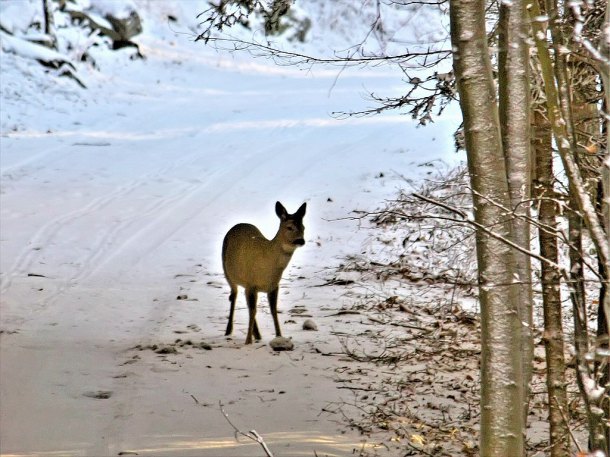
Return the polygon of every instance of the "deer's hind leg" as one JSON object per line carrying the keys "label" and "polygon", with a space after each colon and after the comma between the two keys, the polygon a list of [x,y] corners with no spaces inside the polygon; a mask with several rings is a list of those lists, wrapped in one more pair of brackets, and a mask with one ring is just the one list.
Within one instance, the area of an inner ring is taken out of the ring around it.
{"label": "deer's hind leg", "polygon": [[245,344],[251,344],[253,335],[256,340],[260,340],[261,338],[260,332],[256,320],[257,295],[256,289],[246,289],[246,299],[248,307],[249,315],[248,331],[246,339]]}
{"label": "deer's hind leg", "polygon": [[231,335],[233,328],[233,322],[234,316],[235,306],[237,295],[238,290],[236,285],[229,283],[231,290],[229,298],[230,304],[230,310],[227,327],[226,329],[225,336]]}
{"label": "deer's hind leg", "polygon": [[281,337],[281,331],[278,317],[277,312],[277,307],[278,295],[279,289],[276,289],[268,293],[268,299],[270,308],[274,323],[275,329],[276,337]]}

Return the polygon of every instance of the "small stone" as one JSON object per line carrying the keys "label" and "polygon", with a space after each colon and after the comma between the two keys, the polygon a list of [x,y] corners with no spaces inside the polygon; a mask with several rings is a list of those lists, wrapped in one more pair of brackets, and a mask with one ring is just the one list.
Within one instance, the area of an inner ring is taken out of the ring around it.
{"label": "small stone", "polygon": [[293,341],[289,338],[281,337],[275,337],[269,344],[271,348],[275,351],[291,351],[294,349],[294,345]]}
{"label": "small stone", "polygon": [[318,329],[317,325],[312,319],[308,319],[303,322],[303,330],[310,331],[317,331]]}
{"label": "small stone", "polygon": [[159,354],[177,354],[177,351],[175,347],[167,345],[162,345],[153,351],[156,353]]}
{"label": "small stone", "polygon": [[194,345],[194,347],[206,350],[212,350],[212,346],[211,345],[203,341],[199,343]]}
{"label": "small stone", "polygon": [[108,399],[112,396],[113,392],[111,391],[91,391],[83,393],[83,396],[90,398],[99,399]]}

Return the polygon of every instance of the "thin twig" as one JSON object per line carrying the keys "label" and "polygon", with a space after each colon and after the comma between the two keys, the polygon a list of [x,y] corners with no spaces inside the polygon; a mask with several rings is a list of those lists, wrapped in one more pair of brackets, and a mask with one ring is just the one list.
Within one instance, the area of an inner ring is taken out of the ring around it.
{"label": "thin twig", "polygon": [[409,447],[418,452],[420,452],[428,456],[433,457],[435,455],[428,452],[421,448],[414,445],[408,441],[406,441],[406,443]]}
{"label": "thin twig", "polygon": [[298,62],[307,64],[314,63],[359,65],[373,63],[401,60],[410,60],[419,57],[434,55],[444,57],[451,54],[451,50],[444,49],[436,50],[429,49],[425,51],[407,52],[403,54],[387,56],[376,56],[376,55],[356,57],[352,55],[345,57],[338,56],[333,58],[329,58],[307,55],[302,53],[283,50],[265,44],[234,38],[205,37],[201,34],[195,38],[195,42],[202,40],[217,43],[226,43],[232,45],[235,50],[256,50],[266,52],[275,57],[286,59],[296,59]]}
{"label": "thin twig", "polygon": [[235,434],[235,439],[239,442],[238,438],[240,435],[251,440],[256,442],[261,445],[265,453],[268,457],[273,457],[273,453],[271,451],[268,447],[261,435],[255,430],[251,430],[247,433],[243,432],[233,424],[229,417],[227,412],[224,409],[223,405],[221,401],[219,401],[219,407],[221,412],[227,421],[231,426],[234,430]]}
{"label": "thin twig", "polygon": [[[481,198],[486,200],[486,201],[509,214],[509,213],[514,217],[522,218],[529,223],[548,234],[554,236],[561,241],[571,250],[575,251],[580,255],[580,250],[575,248],[569,240],[566,234],[560,229],[555,228],[546,224],[543,224],[539,221],[531,217],[524,214],[518,213],[514,210],[507,208],[489,197],[483,195],[471,189],[472,192]],[[595,275],[599,278],[602,279],[598,272],[596,270],[583,256],[582,260],[585,266]]]}
{"label": "thin twig", "polygon": [[444,203],[420,194],[414,193],[415,197],[432,204],[443,208],[452,213],[461,217],[463,219],[452,219],[453,221],[471,225],[492,237],[504,243],[520,252],[547,264],[558,271],[564,278],[569,279],[569,275],[565,268],[558,264],[532,251],[527,249],[496,233],[494,231],[470,218],[462,211]]}
{"label": "thin twig", "polygon": [[563,409],[556,396],[552,396],[553,400],[557,403],[557,406],[571,438],[574,443],[578,449],[579,453],[583,453],[583,450],[576,438],[570,426],[567,418]]}

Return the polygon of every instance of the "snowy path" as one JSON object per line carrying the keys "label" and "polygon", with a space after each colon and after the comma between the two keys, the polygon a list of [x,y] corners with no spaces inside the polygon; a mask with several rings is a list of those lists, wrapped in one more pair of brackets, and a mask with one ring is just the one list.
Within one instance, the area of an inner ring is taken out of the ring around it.
{"label": "snowy path", "polygon": [[[315,78],[292,69],[279,70],[269,64],[223,58],[195,46],[175,51],[166,42],[148,43],[148,60],[122,67],[104,81],[96,81],[85,99],[70,102],[60,97],[36,113],[14,101],[4,101],[23,127],[15,132],[2,132],[1,252],[1,450],[4,455],[116,455],[127,450],[143,455],[188,456],[259,455],[255,444],[236,443],[217,406],[222,400],[233,421],[245,430],[255,428],[279,455],[346,455],[359,445],[359,437],[342,431],[335,418],[319,414],[325,405],[343,396],[334,383],[338,358],[319,355],[314,348],[338,349],[332,331],[344,325],[328,315],[348,301],[339,287],[311,287],[323,283],[342,255],[361,251],[366,236],[353,221],[333,221],[359,208],[374,209],[383,199],[392,196],[400,180],[395,171],[414,177],[424,173],[413,164],[447,155],[451,148],[451,128],[441,123],[433,129],[417,129],[406,119],[392,116],[337,122],[328,116],[329,111],[361,105],[362,81],[346,74],[335,83],[336,72],[320,72]],[[265,300],[260,307],[263,342],[244,348],[245,312],[241,296],[233,341],[223,337],[229,300],[218,257],[222,236],[235,223],[248,220],[272,237],[277,224],[272,205],[280,199],[291,212],[307,200],[306,246],[298,251],[285,275],[280,300],[284,333],[295,340],[296,351],[275,355],[266,345],[273,332]],[[179,354],[160,355],[133,347],[173,342],[178,339],[210,343],[212,350],[178,347]],[[318,322],[320,332],[303,332],[297,305]],[[367,79],[367,88],[387,87],[398,82],[394,76]]]}

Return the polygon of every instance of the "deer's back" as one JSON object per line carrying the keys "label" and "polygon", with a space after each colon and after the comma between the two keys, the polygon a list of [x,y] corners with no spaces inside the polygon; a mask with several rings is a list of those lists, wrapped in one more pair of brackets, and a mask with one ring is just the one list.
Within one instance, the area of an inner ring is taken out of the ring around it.
{"label": "deer's back", "polygon": [[266,238],[253,224],[238,224],[229,230],[225,237],[223,242],[222,257],[224,273],[229,283],[255,289],[262,292],[269,292],[277,288],[281,275],[289,260],[277,255],[272,242]]}

